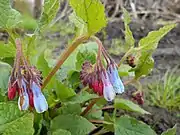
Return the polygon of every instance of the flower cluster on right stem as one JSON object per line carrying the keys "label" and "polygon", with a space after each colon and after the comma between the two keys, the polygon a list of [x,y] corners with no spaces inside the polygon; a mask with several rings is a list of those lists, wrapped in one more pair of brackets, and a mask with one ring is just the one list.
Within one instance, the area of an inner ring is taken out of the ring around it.
{"label": "flower cluster on right stem", "polygon": [[115,98],[116,94],[120,94],[124,92],[124,87],[123,83],[120,78],[118,72],[117,66],[113,59],[112,59],[103,46],[101,42],[97,39],[96,41],[98,45],[98,52],[96,60],[96,62],[93,66],[89,61],[85,61],[82,66],[82,69],[80,73],[80,78],[83,84],[86,86],[88,85],[89,87],[93,89],[94,92],[101,96],[105,96],[104,97],[107,101],[111,101]]}

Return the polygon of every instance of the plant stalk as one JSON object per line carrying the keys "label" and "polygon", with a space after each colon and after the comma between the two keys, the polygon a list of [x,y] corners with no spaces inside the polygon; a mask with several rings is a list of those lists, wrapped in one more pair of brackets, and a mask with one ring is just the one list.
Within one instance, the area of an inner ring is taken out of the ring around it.
{"label": "plant stalk", "polygon": [[121,59],[118,65],[119,68],[121,65],[126,59],[129,55],[130,54],[134,51],[134,48],[130,48]]}
{"label": "plant stalk", "polygon": [[83,116],[87,114],[96,103],[97,102],[99,98],[96,98],[92,100],[90,104],[89,102],[89,104],[86,108],[81,114],[81,116]]}
{"label": "plant stalk", "polygon": [[44,89],[55,74],[65,61],[70,55],[78,46],[79,45],[89,39],[89,36],[85,35],[81,35],[83,36],[80,36],[73,41],[71,45],[69,45],[69,46],[65,52],[61,55],[56,65],[55,66],[48,75],[45,79],[42,86],[42,89]]}

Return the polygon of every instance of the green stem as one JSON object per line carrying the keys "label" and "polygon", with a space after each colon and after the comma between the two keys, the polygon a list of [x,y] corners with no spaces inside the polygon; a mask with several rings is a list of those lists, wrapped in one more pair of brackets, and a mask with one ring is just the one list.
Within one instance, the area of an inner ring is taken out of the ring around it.
{"label": "green stem", "polygon": [[142,85],[139,80],[135,80],[134,78],[134,81],[132,83],[133,86],[137,88],[137,91],[132,94],[135,95],[140,92],[142,91]]}
{"label": "green stem", "polygon": [[73,41],[71,45],[69,45],[68,49],[61,55],[56,65],[55,66],[48,75],[44,81],[42,87],[42,89],[44,89],[51,79],[62,65],[65,61],[76,48],[83,42],[89,39],[89,36],[85,35],[81,35],[83,36],[80,36]]}
{"label": "green stem", "polygon": [[92,122],[91,123],[104,124],[110,125],[114,123],[112,123],[107,121],[101,120],[92,119],[88,121]]}
{"label": "green stem", "polygon": [[130,48],[121,59],[119,64],[118,65],[119,68],[121,65],[126,59],[134,50],[134,48]]}

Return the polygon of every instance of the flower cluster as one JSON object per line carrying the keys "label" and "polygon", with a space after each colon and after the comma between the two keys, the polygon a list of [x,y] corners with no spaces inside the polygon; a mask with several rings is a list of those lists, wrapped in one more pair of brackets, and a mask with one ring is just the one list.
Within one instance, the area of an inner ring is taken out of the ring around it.
{"label": "flower cluster", "polygon": [[136,67],[135,61],[135,57],[131,55],[129,55],[126,60],[130,67],[131,66],[132,68]]}
{"label": "flower cluster", "polygon": [[140,105],[144,104],[144,98],[143,97],[144,95],[142,91],[137,91],[132,94],[132,99],[133,101],[138,103]]}
{"label": "flower cluster", "polygon": [[32,108],[35,108],[38,113],[41,113],[47,110],[48,109],[48,105],[46,100],[44,96],[41,91],[41,83],[42,81],[41,72],[37,70],[37,68],[33,66],[30,66],[27,61],[23,55],[21,47],[21,44],[19,39],[16,40],[16,45],[17,49],[16,56],[14,63],[14,66],[11,75],[9,79],[8,88],[8,98],[11,100],[15,98],[17,92],[19,96],[18,102],[18,106],[20,110],[26,110],[30,107],[29,106]]}
{"label": "flower cluster", "polygon": [[[90,62],[86,61],[83,63],[81,72],[80,73],[80,78],[83,84],[88,86],[93,89],[93,91],[101,96],[103,95],[106,100],[108,101],[112,101],[115,97],[116,93],[119,94],[123,93],[124,91],[124,86],[118,74],[118,72],[116,64],[113,60],[109,55],[102,45],[99,45],[98,53],[96,62],[93,66]],[[102,55],[105,59],[106,63],[107,64],[102,64],[104,59],[102,59]],[[106,65],[106,68],[105,66]]]}

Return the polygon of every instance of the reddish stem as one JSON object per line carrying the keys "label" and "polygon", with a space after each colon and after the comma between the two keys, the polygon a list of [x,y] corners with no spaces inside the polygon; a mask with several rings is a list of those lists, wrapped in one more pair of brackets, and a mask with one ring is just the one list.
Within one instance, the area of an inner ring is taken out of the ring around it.
{"label": "reddish stem", "polygon": [[90,104],[89,102],[89,104],[86,108],[81,114],[81,116],[83,116],[87,114],[96,103],[97,102],[99,98],[96,98],[92,100]]}
{"label": "reddish stem", "polygon": [[83,42],[89,39],[89,36],[84,35],[82,36],[81,36],[74,40],[74,42],[70,45],[69,46],[67,50],[62,54],[64,55],[61,55],[56,65],[55,66],[48,75],[44,81],[42,87],[43,90],[55,74],[65,61],[70,55],[78,46],[79,45]]}
{"label": "reddish stem", "polygon": [[127,85],[135,81],[134,79],[126,81],[122,84]]}

